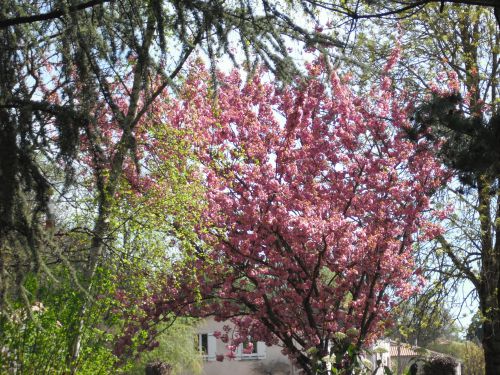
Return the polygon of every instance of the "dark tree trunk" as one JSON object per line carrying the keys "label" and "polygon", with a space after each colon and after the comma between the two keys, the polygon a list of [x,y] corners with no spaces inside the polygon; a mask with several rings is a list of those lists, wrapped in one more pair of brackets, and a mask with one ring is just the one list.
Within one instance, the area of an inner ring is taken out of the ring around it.
{"label": "dark tree trunk", "polygon": [[486,320],[483,324],[483,330],[484,334],[483,336],[482,345],[484,350],[485,364],[486,375],[496,375],[500,374],[500,318],[498,315],[493,322]]}
{"label": "dark tree trunk", "polygon": [[[483,318],[483,334],[482,345],[484,350],[486,375],[500,375],[500,241],[498,237],[500,233],[500,188],[496,185],[497,181],[496,176],[492,177],[484,174],[479,176],[478,181],[478,198],[479,203],[478,210],[481,234],[481,254],[482,258],[481,271],[481,276],[478,291],[480,307]],[[492,200],[492,191],[495,191],[499,198],[496,202]],[[495,211],[495,216],[490,217],[494,207]],[[494,230],[492,223],[497,227]]]}

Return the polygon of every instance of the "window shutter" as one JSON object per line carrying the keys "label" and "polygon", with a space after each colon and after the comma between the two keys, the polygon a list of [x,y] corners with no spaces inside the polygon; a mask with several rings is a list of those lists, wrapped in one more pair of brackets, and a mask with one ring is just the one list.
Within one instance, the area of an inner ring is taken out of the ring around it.
{"label": "window shutter", "polygon": [[208,336],[208,347],[207,360],[210,361],[214,361],[216,358],[216,339],[213,333],[209,333]]}
{"label": "window shutter", "polygon": [[262,359],[266,358],[266,346],[264,342],[257,341],[257,355],[259,359]]}

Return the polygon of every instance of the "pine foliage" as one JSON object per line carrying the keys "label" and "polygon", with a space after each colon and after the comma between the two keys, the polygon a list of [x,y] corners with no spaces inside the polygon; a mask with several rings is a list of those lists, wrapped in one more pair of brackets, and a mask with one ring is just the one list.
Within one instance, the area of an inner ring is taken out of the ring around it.
{"label": "pine foliage", "polygon": [[457,93],[445,96],[436,96],[419,106],[414,117],[414,127],[408,130],[408,137],[416,140],[422,135],[435,139],[442,139],[443,143],[440,150],[440,154],[444,162],[450,167],[457,171],[462,182],[469,186],[476,187],[476,176],[483,174],[494,176],[500,172],[500,115],[495,115],[488,118],[478,114],[467,115],[459,109],[462,99]]}

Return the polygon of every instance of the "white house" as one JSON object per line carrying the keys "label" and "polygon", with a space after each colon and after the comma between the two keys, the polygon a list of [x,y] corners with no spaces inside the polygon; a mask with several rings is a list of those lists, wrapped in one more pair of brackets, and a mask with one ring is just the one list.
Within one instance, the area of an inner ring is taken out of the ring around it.
{"label": "white house", "polygon": [[277,375],[294,375],[298,374],[298,370],[293,367],[289,359],[281,353],[281,348],[277,346],[268,347],[262,342],[257,342],[253,343],[253,352],[246,354],[243,350],[243,345],[240,345],[236,353],[236,357],[233,361],[226,358],[221,362],[217,361],[216,354],[221,355],[227,353],[226,345],[221,340],[217,340],[213,333],[217,331],[222,332],[224,326],[228,322],[217,322],[212,319],[208,319],[198,328],[198,346],[204,357],[204,362],[203,375]]}

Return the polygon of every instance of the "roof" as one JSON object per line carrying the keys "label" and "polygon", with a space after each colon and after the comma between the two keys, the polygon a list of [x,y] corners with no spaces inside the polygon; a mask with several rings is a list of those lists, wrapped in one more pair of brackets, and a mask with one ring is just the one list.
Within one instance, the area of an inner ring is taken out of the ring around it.
{"label": "roof", "polygon": [[400,343],[400,344],[394,342],[390,342],[390,356],[393,357],[401,356],[402,357],[414,357],[422,355],[417,350],[421,348],[419,348],[410,346],[409,344]]}
{"label": "roof", "polygon": [[[394,357],[420,357],[425,356],[425,353],[433,355],[452,357],[459,362],[462,362],[454,356],[447,354],[434,351],[404,343],[399,343],[394,341],[390,341],[390,348],[389,353],[391,358]],[[399,347],[399,354],[398,351],[398,345]]]}

